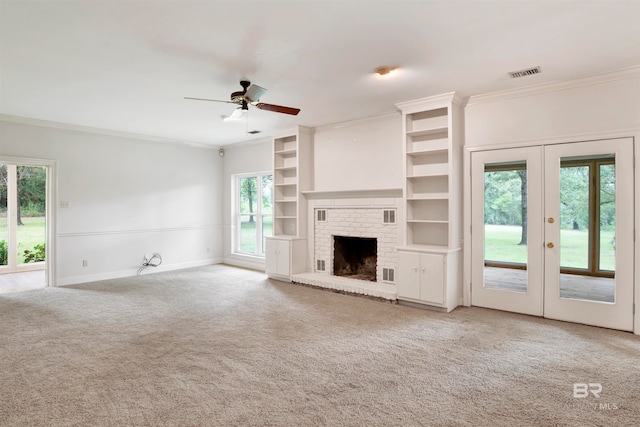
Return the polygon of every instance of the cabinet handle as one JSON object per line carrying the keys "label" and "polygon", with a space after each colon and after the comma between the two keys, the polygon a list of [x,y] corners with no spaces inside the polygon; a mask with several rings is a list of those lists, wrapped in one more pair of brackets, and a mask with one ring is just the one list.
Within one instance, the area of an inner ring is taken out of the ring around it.
{"label": "cabinet handle", "polygon": [[425,268],[422,268],[422,273],[426,272],[425,271]]}
{"label": "cabinet handle", "polygon": [[418,268],[414,268],[414,272],[417,272]]}

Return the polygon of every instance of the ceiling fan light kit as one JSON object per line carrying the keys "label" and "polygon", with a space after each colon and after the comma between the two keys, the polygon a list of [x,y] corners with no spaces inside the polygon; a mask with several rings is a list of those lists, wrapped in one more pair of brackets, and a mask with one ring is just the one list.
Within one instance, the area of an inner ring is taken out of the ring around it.
{"label": "ceiling fan light kit", "polygon": [[239,107],[228,117],[231,119],[239,117],[243,112],[249,109],[248,106],[249,104],[259,109],[269,111],[292,115],[297,115],[301,109],[272,104],[262,103],[258,102],[260,98],[267,90],[260,86],[253,84],[247,80],[243,80],[239,82],[243,89],[242,91],[231,92],[230,101],[218,100],[202,98],[184,97],[184,99],[206,101],[228,103],[239,105]]}

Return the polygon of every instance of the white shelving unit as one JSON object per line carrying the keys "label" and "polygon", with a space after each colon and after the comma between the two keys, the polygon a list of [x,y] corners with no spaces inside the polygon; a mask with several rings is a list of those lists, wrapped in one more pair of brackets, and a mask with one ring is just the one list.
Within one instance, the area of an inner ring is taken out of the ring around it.
{"label": "white shelving unit", "polygon": [[405,213],[403,244],[399,251],[398,299],[437,306],[449,311],[459,305],[461,294],[461,275],[457,273],[461,265],[462,207],[462,113],[459,100],[454,92],[438,96],[397,104],[402,113],[403,123],[403,151],[405,184],[404,191]]}
{"label": "white shelving unit", "polygon": [[[282,261],[277,271],[272,271],[278,263],[272,261],[275,252],[267,251],[266,256],[267,273],[272,277],[282,279],[304,271],[305,267],[304,256],[300,262],[300,256],[284,253],[286,247],[290,251],[305,246],[299,242],[306,238],[307,222],[307,204],[302,192],[311,190],[313,186],[312,135],[311,129],[300,126],[296,128],[276,133],[273,139],[273,202],[273,237],[267,237],[269,247],[275,247],[277,239],[279,246],[279,260],[286,259],[299,260],[287,264],[288,273],[283,272]],[[283,244],[282,240],[290,240],[287,245]]]}

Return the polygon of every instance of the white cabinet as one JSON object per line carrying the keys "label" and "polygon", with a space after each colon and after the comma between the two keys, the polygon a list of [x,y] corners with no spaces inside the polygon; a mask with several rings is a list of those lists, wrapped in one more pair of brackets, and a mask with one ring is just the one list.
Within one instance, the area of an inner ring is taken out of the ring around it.
{"label": "white cabinet", "polygon": [[423,302],[427,302],[437,304],[443,304],[445,295],[445,283],[446,257],[439,254],[429,254],[413,252],[399,252],[398,297]]}
{"label": "white cabinet", "polygon": [[289,281],[292,274],[304,272],[305,266],[306,240],[297,238],[275,237],[266,237],[266,249],[265,254],[266,256],[265,269],[268,276],[277,279]]}

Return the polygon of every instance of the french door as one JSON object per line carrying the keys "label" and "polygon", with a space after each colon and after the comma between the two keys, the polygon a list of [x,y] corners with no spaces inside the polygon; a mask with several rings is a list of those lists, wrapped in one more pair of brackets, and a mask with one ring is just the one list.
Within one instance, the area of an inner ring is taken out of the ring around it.
{"label": "french door", "polygon": [[633,330],[634,216],[633,142],[629,139],[563,144],[472,153],[472,305],[498,309],[623,330]]}

